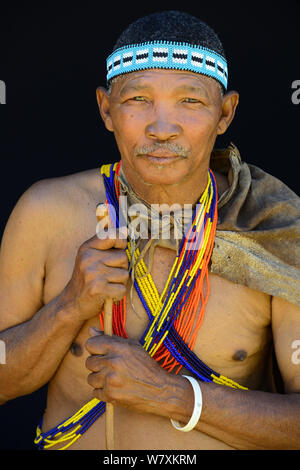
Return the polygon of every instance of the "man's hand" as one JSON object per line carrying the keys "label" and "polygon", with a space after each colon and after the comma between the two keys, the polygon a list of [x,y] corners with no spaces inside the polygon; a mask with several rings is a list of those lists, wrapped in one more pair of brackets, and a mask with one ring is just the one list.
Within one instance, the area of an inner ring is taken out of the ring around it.
{"label": "man's hand", "polygon": [[78,313],[78,317],[82,322],[95,316],[100,312],[106,298],[111,298],[115,300],[121,300],[126,293],[126,286],[129,275],[128,268],[128,261],[126,253],[127,239],[120,236],[120,231],[117,231],[117,235],[113,238],[108,230],[106,239],[99,239],[97,235],[88,240],[81,245],[78,251],[71,279],[61,294],[61,303],[69,306]]}
{"label": "man's hand", "polygon": [[[109,337],[91,327],[90,332],[93,336],[86,341],[86,349],[91,355],[86,361],[86,368],[93,372],[88,376],[88,382],[94,389],[94,396],[100,400],[139,411],[162,415],[162,405],[170,404],[174,390],[174,377],[159,366],[149,355],[136,340],[122,338],[115,336]],[[176,376],[177,380],[182,378]]]}

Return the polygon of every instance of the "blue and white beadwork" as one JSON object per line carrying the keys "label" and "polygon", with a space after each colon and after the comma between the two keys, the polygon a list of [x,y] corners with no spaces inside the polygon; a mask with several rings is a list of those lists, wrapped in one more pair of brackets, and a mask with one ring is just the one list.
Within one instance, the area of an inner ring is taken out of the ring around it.
{"label": "blue and white beadwork", "polygon": [[107,81],[118,75],[135,71],[153,68],[157,68],[186,70],[206,75],[214,78],[222,84],[226,91],[228,82],[228,72],[226,59],[222,56],[211,50],[204,47],[183,43],[179,43],[164,41],[154,41],[135,45],[127,46],[116,50],[107,58]]}

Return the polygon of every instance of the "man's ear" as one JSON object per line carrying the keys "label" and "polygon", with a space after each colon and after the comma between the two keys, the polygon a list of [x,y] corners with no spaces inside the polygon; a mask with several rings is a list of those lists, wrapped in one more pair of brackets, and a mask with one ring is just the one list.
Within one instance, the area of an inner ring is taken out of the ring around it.
{"label": "man's ear", "polygon": [[108,92],[105,88],[99,86],[96,90],[96,96],[99,109],[100,113],[101,116],[106,128],[110,131],[112,132],[114,131],[112,121],[110,114],[110,100]]}
{"label": "man's ear", "polygon": [[230,125],[234,117],[235,113],[239,100],[239,96],[238,92],[234,91],[230,91],[223,96],[222,105],[222,110],[220,120],[218,125],[217,134],[224,134]]}

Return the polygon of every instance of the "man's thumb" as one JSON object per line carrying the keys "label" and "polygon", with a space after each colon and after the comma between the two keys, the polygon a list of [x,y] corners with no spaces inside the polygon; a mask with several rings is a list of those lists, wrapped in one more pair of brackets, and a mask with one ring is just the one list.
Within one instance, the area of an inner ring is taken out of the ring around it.
{"label": "man's thumb", "polygon": [[101,335],[105,334],[104,333],[104,332],[95,327],[91,326],[89,329],[89,333],[91,337]]}

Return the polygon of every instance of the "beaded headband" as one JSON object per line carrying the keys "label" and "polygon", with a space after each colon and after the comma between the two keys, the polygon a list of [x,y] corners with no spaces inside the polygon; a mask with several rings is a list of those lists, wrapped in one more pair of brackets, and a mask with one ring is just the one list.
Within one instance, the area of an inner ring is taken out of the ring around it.
{"label": "beaded headband", "polygon": [[107,81],[121,74],[127,73],[140,70],[155,68],[185,70],[195,72],[214,78],[218,81],[227,89],[228,76],[227,63],[225,58],[212,50],[201,46],[184,43],[164,41],[152,41],[134,45],[125,46],[114,51],[107,59]]}

